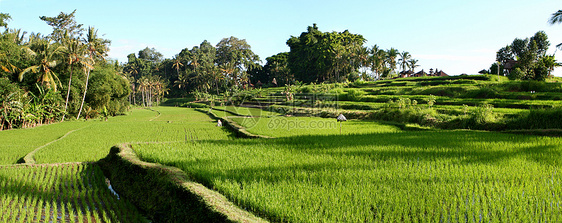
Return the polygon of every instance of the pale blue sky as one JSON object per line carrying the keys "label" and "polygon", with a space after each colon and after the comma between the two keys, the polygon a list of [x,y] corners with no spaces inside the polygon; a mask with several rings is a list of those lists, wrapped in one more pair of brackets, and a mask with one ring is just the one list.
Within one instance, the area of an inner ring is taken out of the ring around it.
{"label": "pale blue sky", "polygon": [[[357,0],[339,1],[328,0],[318,1],[294,0],[277,1],[257,0],[190,1],[106,0],[89,1],[71,0],[0,0],[0,12],[9,13],[12,17],[8,27],[47,34],[53,31],[38,16],[56,16],[62,11],[68,14],[77,8],[76,18],[79,23],[96,27],[105,38],[112,40],[110,56],[124,63],[127,54],[136,53],[145,47],[154,47],[167,58],[171,58],[185,48],[190,48],[206,40],[214,44],[226,37],[233,36],[246,40],[264,62],[266,57],[289,50],[285,43],[290,36],[297,36],[315,22],[322,31],[343,31],[347,29],[353,33],[361,34],[368,40],[367,47],[376,44],[385,49],[392,47],[409,52],[416,58],[423,69],[438,68],[452,75],[464,73],[472,74],[490,66],[495,61],[495,51],[512,42],[515,37],[526,38],[541,30],[546,32],[551,42],[550,54],[554,53],[554,45],[562,42],[562,25],[548,26],[547,21],[552,13],[562,8],[561,0],[503,0],[499,1],[489,0],[459,1],[452,0],[424,1],[405,0],[401,1],[361,1]],[[554,73],[562,77],[561,67]]]}

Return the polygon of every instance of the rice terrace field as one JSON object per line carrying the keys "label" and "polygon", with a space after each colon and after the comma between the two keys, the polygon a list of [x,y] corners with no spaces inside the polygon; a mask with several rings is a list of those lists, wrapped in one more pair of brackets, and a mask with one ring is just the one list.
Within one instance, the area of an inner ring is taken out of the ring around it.
{"label": "rice terrace field", "polygon": [[[344,123],[345,129],[358,129],[358,133],[345,132],[341,135],[338,130],[301,129],[297,131],[280,130],[274,131],[260,126],[268,122],[267,117],[250,129],[253,133],[275,136],[275,139],[239,139],[199,141],[185,143],[155,144],[134,144],[133,149],[145,160],[179,167],[200,182],[223,193],[237,204],[275,222],[467,222],[558,221],[562,217],[560,169],[561,142],[560,138],[528,136],[461,130],[447,131],[403,131],[395,127],[371,122],[360,122]],[[301,118],[304,122],[321,121],[320,118]],[[290,117],[288,122],[298,118]]]}
{"label": "rice terrace field", "polygon": [[[480,2],[476,1],[422,2],[363,1],[351,2],[323,1],[225,1],[219,2],[177,1],[172,5],[154,1],[114,2],[96,1],[96,8],[84,1],[70,1],[59,5],[44,1],[0,1],[0,223],[55,222],[89,223],[130,222],[252,222],[308,223],[411,222],[445,223],[460,222],[562,222],[562,64],[555,56],[562,51],[562,12],[554,1]],[[494,8],[493,13],[483,13],[483,8]],[[505,26],[505,18],[517,25]],[[53,14],[62,5],[65,11]]]}
{"label": "rice terrace field", "polygon": [[[411,131],[373,121],[351,120],[342,124],[342,134],[339,123],[329,118],[284,116],[271,112],[261,112],[247,108],[225,107],[211,110],[243,125],[254,134],[269,136],[274,138],[252,139],[237,139],[227,130],[216,126],[215,121],[202,111],[173,107],[155,107],[151,110],[134,108],[129,115],[110,118],[107,122],[98,120],[66,122],[27,129],[13,130],[0,132],[1,146],[3,165],[0,169],[2,198],[0,209],[3,214],[0,220],[7,222],[51,221],[76,222],[144,221],[143,213],[125,199],[110,192],[102,172],[95,162],[105,156],[113,144],[128,142],[142,160],[180,168],[193,180],[221,193],[235,204],[265,219],[275,222],[487,222],[558,222],[562,217],[561,138],[507,134],[466,130],[423,130]],[[37,165],[15,164],[28,153]],[[251,125],[243,120],[256,116]],[[231,110],[228,114],[216,109]]]}
{"label": "rice terrace field", "polygon": [[[482,111],[482,107],[447,105],[448,97],[437,97],[434,107],[430,107],[427,94],[414,96],[421,104],[403,102],[408,95],[399,95],[395,102],[361,102],[350,96],[355,91],[370,92],[371,84],[339,91],[338,107],[309,108],[308,95],[296,95],[291,106],[282,101],[260,107],[259,100],[275,101],[278,95],[275,88],[241,107],[229,105],[213,106],[208,102],[190,102],[178,107],[133,108],[124,115],[108,118],[65,122],[0,132],[0,168],[1,222],[165,222],[178,220],[157,208],[169,204],[179,205],[170,209],[170,213],[180,213],[185,217],[198,212],[200,206],[184,203],[204,200],[203,207],[225,202],[237,211],[218,211],[220,218],[210,217],[210,212],[201,212],[195,221],[286,222],[558,222],[562,220],[562,138],[556,137],[515,134],[459,128],[449,130],[437,128],[425,122],[397,122],[396,118],[380,118],[387,121],[377,121],[376,113],[382,111],[403,116],[416,115],[438,117],[452,124],[459,123],[451,117],[470,121]],[[534,120],[530,114],[549,115],[558,111],[502,107],[498,105],[490,110],[495,118],[485,121],[494,126],[499,122]],[[118,144],[132,149],[132,154],[143,162],[141,169],[160,164],[167,169],[150,176],[143,171],[119,168],[137,164],[124,154],[125,166],[112,164],[110,148]],[[205,193],[193,201],[173,190],[200,191],[198,184],[220,195]],[[332,116],[336,111],[354,117],[345,122],[339,122]],[[172,182],[190,186],[164,186],[161,181]],[[377,95],[368,100],[387,100],[389,96]],[[252,138],[245,138],[236,131],[252,133]],[[217,127],[217,119],[223,120],[224,127]],[[173,172],[176,176],[159,178]],[[338,92],[339,87],[333,86],[332,92]],[[369,92],[360,99],[369,98]],[[141,189],[143,184],[152,188]],[[183,208],[192,212],[181,213]]]}

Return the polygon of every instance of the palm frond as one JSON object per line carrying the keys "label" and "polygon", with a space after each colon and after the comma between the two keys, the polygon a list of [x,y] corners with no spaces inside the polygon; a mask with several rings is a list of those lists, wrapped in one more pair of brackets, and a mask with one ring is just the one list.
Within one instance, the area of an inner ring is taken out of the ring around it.
{"label": "palm frond", "polygon": [[39,68],[39,66],[37,65],[33,66],[27,68],[23,70],[19,73],[19,81],[22,81],[25,74],[31,71],[31,72],[36,73],[37,73],[37,72]]}
{"label": "palm frond", "polygon": [[553,25],[558,23],[562,23],[562,10],[558,10],[557,12],[553,13],[551,18],[550,18],[548,22],[549,22],[549,24]]}

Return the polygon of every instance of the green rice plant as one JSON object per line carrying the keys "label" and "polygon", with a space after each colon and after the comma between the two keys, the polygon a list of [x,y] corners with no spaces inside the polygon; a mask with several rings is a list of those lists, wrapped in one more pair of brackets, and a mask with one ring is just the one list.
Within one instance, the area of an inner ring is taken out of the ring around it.
{"label": "green rice plant", "polygon": [[[193,109],[179,108],[170,108],[163,107],[154,109],[160,109],[161,115],[157,118],[151,121],[143,115],[145,110],[136,110],[128,117],[119,117],[106,122],[93,122],[87,127],[73,133],[62,139],[50,144],[38,151],[35,155],[36,162],[43,163],[95,161],[107,156],[108,148],[115,144],[126,142],[147,142],[151,143],[160,142],[174,142],[190,140],[220,139],[224,139],[228,138],[230,133],[225,130],[216,131],[215,122],[206,115]],[[139,112],[140,118],[135,116],[135,112]],[[92,136],[103,136],[104,137],[94,137]]]}
{"label": "green rice plant", "polygon": [[34,128],[22,129],[16,129],[8,131],[0,131],[0,142],[4,142],[0,144],[0,165],[10,164],[14,164],[21,158],[34,149],[51,141],[55,140],[70,131],[81,127],[86,124],[82,122],[65,122],[56,124],[39,126]]}
{"label": "green rice plant", "polygon": [[558,158],[562,153],[561,138],[536,137],[472,131],[433,131],[411,132],[395,131],[378,133],[286,136],[275,139],[257,139],[219,140],[191,143],[149,144],[134,145],[135,151],[145,160],[179,167],[200,182],[221,192],[234,202],[273,221],[294,222],[377,222],[414,221],[421,218],[428,222],[443,221],[505,221],[555,221],[562,216],[562,207],[558,205],[562,200],[562,177],[559,170],[562,161]]}
{"label": "green rice plant", "polygon": [[[231,120],[236,122],[243,126],[250,132],[254,134],[276,137],[284,137],[302,135],[332,135],[340,133],[340,125],[335,118],[303,117],[292,117],[278,116],[280,117],[263,118],[248,120],[253,118],[231,118]],[[351,120],[341,124],[342,134],[356,134],[380,132],[391,132],[398,131],[398,128],[374,122]]]}
{"label": "green rice plant", "polygon": [[[11,222],[63,222],[77,220],[81,222],[88,219],[100,219],[100,212],[112,212],[117,217],[131,212],[135,213],[136,218],[131,218],[126,221],[139,222],[143,221],[135,208],[130,205],[119,205],[126,202],[118,199],[109,193],[107,186],[103,183],[105,179],[97,165],[87,164],[63,164],[36,166],[8,166],[0,167],[0,175],[2,190],[2,200],[0,210],[9,214],[2,219]],[[94,196],[101,196],[108,204],[115,203],[110,209],[103,209],[94,202]],[[98,191],[108,191],[102,193]]]}

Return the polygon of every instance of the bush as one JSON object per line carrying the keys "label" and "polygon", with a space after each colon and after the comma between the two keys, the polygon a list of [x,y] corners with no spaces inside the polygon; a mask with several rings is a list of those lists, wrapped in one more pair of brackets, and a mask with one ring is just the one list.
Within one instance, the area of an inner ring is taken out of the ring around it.
{"label": "bush", "polygon": [[520,68],[516,68],[510,72],[507,76],[510,80],[519,80],[523,79],[526,75],[525,71],[524,73]]}
{"label": "bush", "polygon": [[494,121],[495,121],[495,117],[493,113],[493,106],[489,104],[483,104],[479,106],[471,113],[471,118],[473,122],[479,125],[490,123]]}
{"label": "bush", "polygon": [[500,98],[500,94],[494,89],[490,87],[482,87],[482,88],[475,90],[474,90],[470,92],[465,95],[464,96],[468,98]]}
{"label": "bush", "polygon": [[522,115],[507,125],[509,129],[562,129],[562,108],[551,108],[531,109],[529,113]]}
{"label": "bush", "polygon": [[365,93],[365,92],[361,90],[351,89],[349,90],[348,90],[346,94],[342,95],[342,99],[344,100],[353,101],[361,101],[362,98]]}

